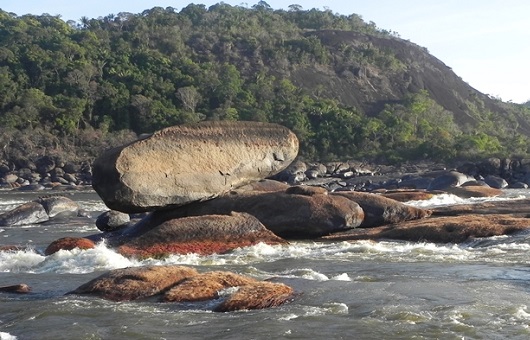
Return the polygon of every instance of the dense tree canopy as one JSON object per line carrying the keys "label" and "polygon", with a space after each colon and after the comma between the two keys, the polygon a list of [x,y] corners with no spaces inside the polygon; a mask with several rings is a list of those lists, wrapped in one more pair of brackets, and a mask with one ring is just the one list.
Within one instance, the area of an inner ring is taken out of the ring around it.
{"label": "dense tree canopy", "polygon": [[[93,157],[98,150],[131,137],[133,133],[148,133],[170,125],[208,120],[254,120],[280,123],[292,129],[300,138],[303,158],[324,160],[352,158],[383,159],[391,161],[426,158],[445,159],[491,155],[502,153],[526,155],[528,150],[523,136],[517,132],[517,119],[499,118],[480,108],[474,108],[474,114],[481,117],[483,126],[470,128],[455,125],[452,114],[431,99],[427,91],[410,92],[398,101],[388,103],[375,115],[368,115],[360,109],[345,105],[325,91],[308,91],[290,79],[291,72],[302,66],[318,67],[341,60],[361,64],[377,64],[379,68],[391,72],[406,67],[390,52],[365,43],[356,47],[343,45],[332,51],[316,36],[305,33],[322,30],[341,30],[394,38],[395,34],[378,28],[374,23],[366,23],[357,15],[337,15],[328,10],[304,10],[300,5],[291,5],[288,10],[272,10],[264,0],[249,8],[221,3],[207,8],[203,5],[190,4],[180,10],[156,7],[138,14],[120,13],[96,19],[81,18],[80,22],[65,22],[55,15],[18,15],[0,10],[0,144],[4,149],[4,159],[14,155],[17,147],[36,154],[68,147],[82,151],[78,157]],[[519,110],[519,116],[530,116],[527,107],[512,105],[509,110]],[[30,146],[15,146],[13,141],[29,135]]]}

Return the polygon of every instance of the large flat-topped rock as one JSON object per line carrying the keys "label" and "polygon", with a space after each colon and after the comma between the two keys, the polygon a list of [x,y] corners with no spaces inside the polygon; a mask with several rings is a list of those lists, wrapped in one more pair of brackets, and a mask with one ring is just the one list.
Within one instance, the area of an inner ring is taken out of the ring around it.
{"label": "large flat-topped rock", "polygon": [[148,211],[183,205],[190,202],[210,199],[230,190],[273,175],[287,167],[298,154],[298,138],[287,128],[274,124],[251,122],[201,122],[201,123],[171,127],[158,131],[149,137],[118,148],[107,151],[94,162],[93,171],[93,187],[109,208],[127,213]]}

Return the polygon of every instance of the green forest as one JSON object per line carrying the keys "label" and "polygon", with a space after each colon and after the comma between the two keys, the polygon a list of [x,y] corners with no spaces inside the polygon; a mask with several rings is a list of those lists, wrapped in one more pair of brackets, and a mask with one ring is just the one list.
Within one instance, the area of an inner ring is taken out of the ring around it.
{"label": "green forest", "polygon": [[46,14],[20,16],[0,10],[0,133],[1,158],[6,161],[50,155],[58,155],[76,160],[94,159],[104,149],[133,140],[139,135],[173,125],[208,120],[246,120],[278,123],[293,129],[301,142],[301,158],[320,161],[354,159],[390,162],[426,159],[447,160],[493,156],[528,157],[527,135],[519,127],[530,121],[529,106],[499,102],[503,112],[495,112],[470,102],[465,109],[478,123],[463,125],[458,123],[453,114],[434,100],[427,88],[409,91],[371,112],[344,102],[330,94],[333,89],[307,87],[292,78],[293,72],[302,68],[321,69],[338,69],[340,65],[372,65],[382,72],[395,73],[407,69],[409,65],[395,56],[392,51],[367,44],[329,46],[311,32],[332,30],[354,32],[370,37],[399,38],[398,33],[378,28],[373,22],[365,23],[359,15],[339,15],[327,10],[304,10],[300,5],[291,5],[288,10],[274,10],[264,0],[251,7],[233,6],[221,3],[208,8],[203,5],[191,4],[181,9],[156,7],[140,13],[119,13],[96,19],[83,17],[77,23]]}

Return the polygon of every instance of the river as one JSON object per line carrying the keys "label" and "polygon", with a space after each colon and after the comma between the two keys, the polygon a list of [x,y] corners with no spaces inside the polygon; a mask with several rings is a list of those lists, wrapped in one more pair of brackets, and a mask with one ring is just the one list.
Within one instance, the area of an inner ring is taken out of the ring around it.
{"label": "river", "polygon": [[[0,286],[25,283],[32,287],[32,293],[20,295],[0,293],[0,339],[310,339],[530,339],[530,233],[482,239],[462,244],[442,244],[384,241],[328,242],[294,242],[288,245],[269,246],[262,244],[221,255],[201,256],[194,254],[172,256],[163,260],[148,260],[138,261],[125,258],[102,244],[91,250],[62,251],[46,257],[41,254],[50,242],[64,236],[84,236],[99,232],[95,226],[95,218],[107,208],[94,192],[69,193],[93,218],[80,218],[67,221],[17,227],[0,227],[0,245],[28,245],[28,250],[0,252]],[[274,278],[293,287],[298,294],[293,302],[271,309],[225,313],[212,313],[205,304],[182,304],[147,302],[112,302],[96,298],[64,294],[110,269],[150,264],[181,264],[195,267],[200,271],[227,270],[261,279]],[[7,211],[42,194],[0,191],[0,211]],[[407,203],[425,207],[471,201],[445,195],[428,201]],[[507,190],[501,199],[530,198],[530,190]]]}

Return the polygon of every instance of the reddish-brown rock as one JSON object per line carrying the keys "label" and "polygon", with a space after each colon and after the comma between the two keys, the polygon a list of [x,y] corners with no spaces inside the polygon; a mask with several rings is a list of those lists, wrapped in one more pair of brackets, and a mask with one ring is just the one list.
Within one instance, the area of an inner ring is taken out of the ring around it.
{"label": "reddish-brown rock", "polygon": [[482,215],[470,214],[470,215],[438,217],[403,222],[375,228],[363,229],[357,229],[324,237],[323,239],[337,241],[370,239],[374,240],[385,239],[442,243],[461,243],[473,238],[489,237],[509,234],[520,231],[528,230],[530,227],[530,218],[515,217],[511,215],[501,214]]}
{"label": "reddish-brown rock", "polygon": [[284,191],[291,186],[283,182],[278,181],[269,179],[262,179],[264,180],[257,181],[238,188],[237,191],[258,191],[267,192]]}
{"label": "reddish-brown rock", "polygon": [[79,287],[67,294],[93,295],[110,300],[117,301],[124,301],[141,299],[151,297],[159,294],[187,278],[199,274],[196,270],[191,267],[167,265],[169,266],[156,266],[134,267],[112,270]]}
{"label": "reddish-brown rock", "polygon": [[294,292],[292,288],[282,283],[275,283],[262,281],[241,287],[215,308],[214,311],[221,312],[227,312],[239,310],[248,310],[269,308],[278,306],[290,301],[293,297]]}
{"label": "reddish-brown rock", "polygon": [[420,200],[427,200],[433,198],[437,194],[444,192],[428,192],[424,190],[397,190],[395,191],[386,191],[381,193],[381,196],[401,202],[404,202]]}
{"label": "reddish-brown rock", "polygon": [[46,248],[45,253],[46,256],[53,254],[60,250],[71,250],[76,248],[83,249],[91,249],[95,247],[94,242],[86,238],[70,237],[66,237],[57,240],[53,242]]}
{"label": "reddish-brown rock", "polygon": [[229,215],[209,215],[179,218],[166,221],[154,226],[144,221],[127,231],[129,240],[119,247],[120,253],[128,256],[151,257],[158,257],[170,254],[179,254],[196,253],[204,255],[215,253],[222,253],[237,248],[253,245],[261,242],[269,244],[279,244],[287,242],[266,229],[261,222],[249,214],[233,212]]}
{"label": "reddish-brown rock", "polygon": [[376,194],[360,192],[336,192],[331,195],[344,197],[359,204],[363,211],[365,216],[363,221],[360,226],[366,228],[371,227],[375,227],[387,224],[410,220],[420,219],[425,218],[431,215],[431,211],[407,205],[392,199]]}
{"label": "reddish-brown rock", "polygon": [[171,127],[161,130],[146,138],[108,151],[95,160],[93,168],[93,187],[110,209],[129,213],[150,211],[171,206],[180,206],[191,202],[211,199],[238,187],[272,176],[287,167],[296,158],[298,151],[298,140],[295,134],[285,127],[275,124],[252,122],[216,122],[210,121]]}
{"label": "reddish-brown rock", "polygon": [[450,187],[445,189],[446,192],[457,196],[462,198],[481,197],[493,197],[501,195],[504,192],[500,189],[494,188],[488,186],[484,186],[474,185],[475,186],[470,186]]}
{"label": "reddish-brown rock", "polygon": [[433,213],[431,214],[438,216],[453,216],[465,214],[509,214],[521,216],[525,216],[530,214],[530,199],[518,199],[514,200],[492,201],[480,203],[468,204],[462,204],[436,207],[432,208]]}
{"label": "reddish-brown rock", "polygon": [[156,296],[160,297],[159,301],[168,302],[196,302],[212,300],[218,302],[213,311],[225,312],[246,309],[257,309],[277,306],[291,300],[293,296],[293,289],[283,284],[260,281],[253,278],[225,271],[216,271],[199,274],[195,269],[182,266],[170,265],[168,266],[152,266],[118,269],[110,271],[77,288],[68,294],[92,295],[114,301],[126,301],[150,298]]}
{"label": "reddish-brown rock", "polygon": [[172,302],[189,302],[210,300],[219,298],[219,292],[226,288],[250,285],[256,283],[257,280],[246,276],[224,271],[214,271],[197,275],[189,278],[169,290],[164,294],[163,301]]}

